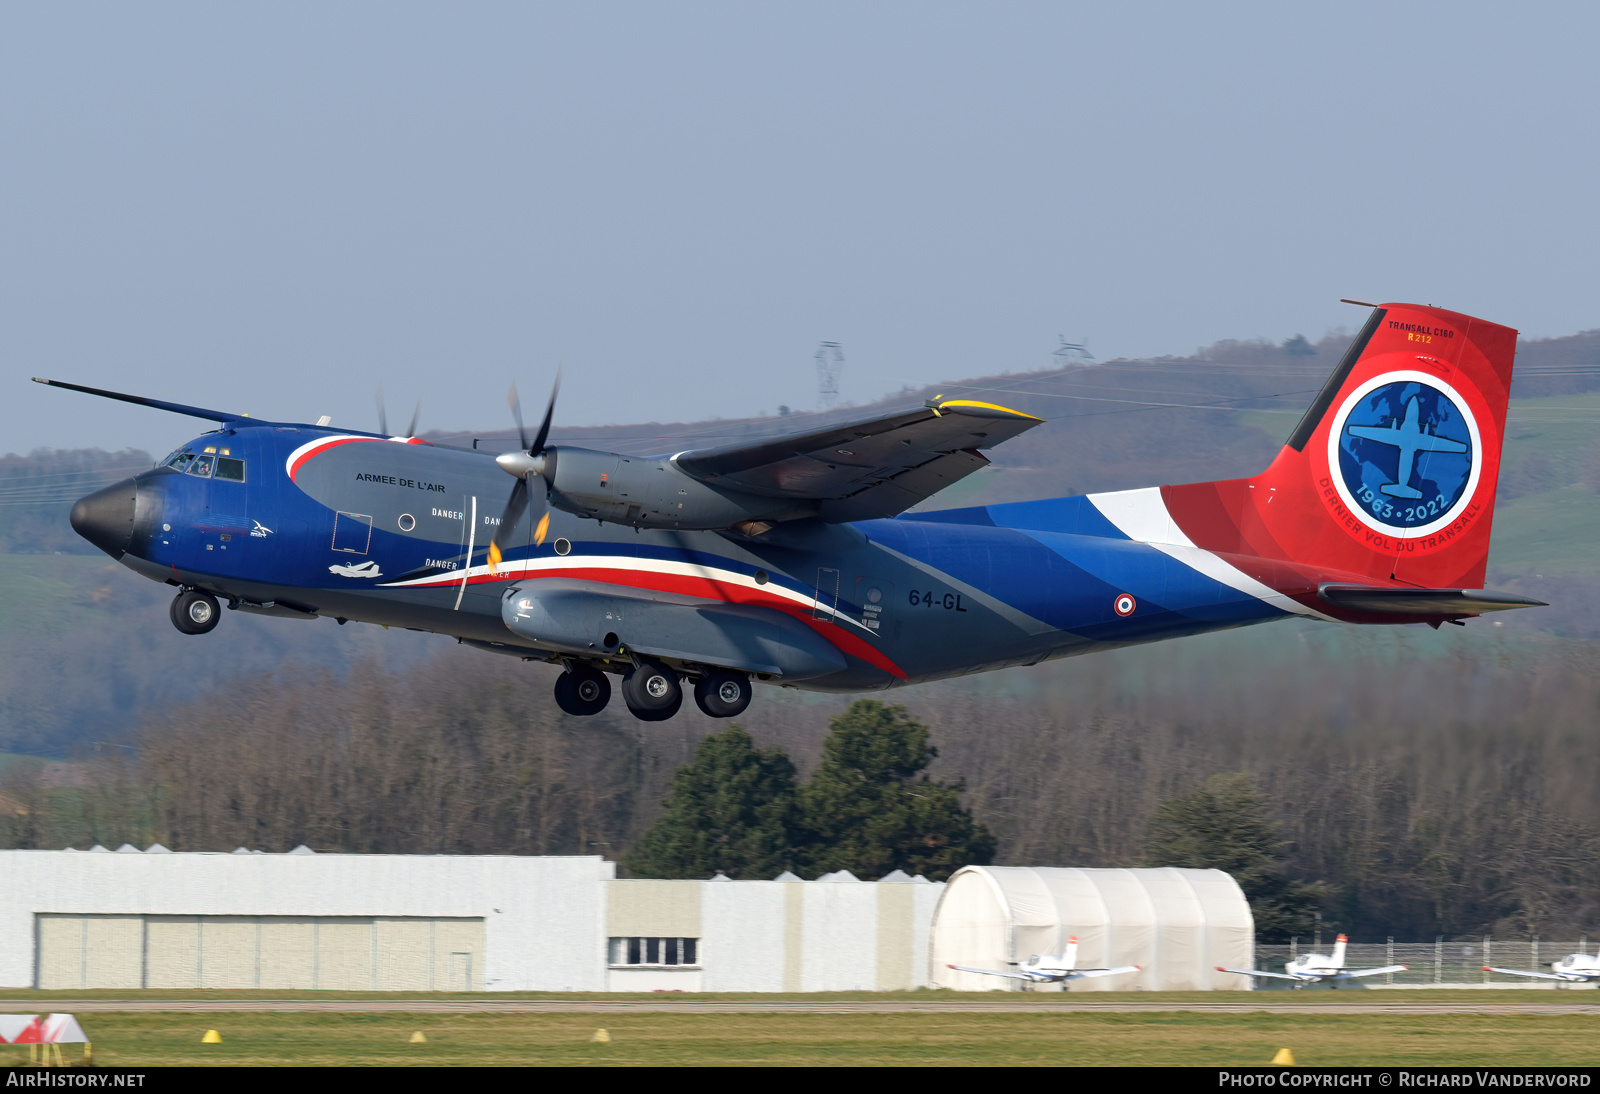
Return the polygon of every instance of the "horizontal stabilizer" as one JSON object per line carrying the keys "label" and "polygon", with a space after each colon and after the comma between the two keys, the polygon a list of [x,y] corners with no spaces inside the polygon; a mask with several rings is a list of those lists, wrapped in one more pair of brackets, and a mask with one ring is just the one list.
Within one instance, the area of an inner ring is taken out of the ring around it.
{"label": "horizontal stabilizer", "polygon": [[1548,605],[1531,598],[1496,591],[1461,589],[1433,589],[1381,586],[1377,587],[1326,583],[1319,586],[1318,595],[1328,604],[1351,611],[1385,614],[1422,616],[1448,616],[1475,615],[1495,611]]}

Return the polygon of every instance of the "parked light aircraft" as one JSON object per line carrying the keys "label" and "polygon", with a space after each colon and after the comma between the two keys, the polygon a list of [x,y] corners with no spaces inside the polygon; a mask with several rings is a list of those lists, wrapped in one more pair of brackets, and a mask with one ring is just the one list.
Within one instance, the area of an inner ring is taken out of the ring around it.
{"label": "parked light aircraft", "polygon": [[1217,971],[1251,976],[1288,980],[1298,984],[1332,982],[1408,970],[1408,965],[1393,965],[1367,969],[1349,970],[1344,969],[1347,940],[1347,936],[1339,934],[1331,955],[1307,953],[1287,962],[1284,973],[1216,967]]}
{"label": "parked light aircraft", "polygon": [[182,445],[155,468],[81,499],[70,514],[77,532],[134,571],[177,588],[170,618],[184,634],[205,634],[218,624],[220,601],[242,612],[306,619],[329,616],[447,634],[475,648],[561,665],[554,698],[567,713],[592,716],[607,704],[616,675],[629,710],[646,721],[673,717],[689,680],[701,711],[729,718],[749,704],[753,681],[836,693],[879,689],[1291,617],[1364,624],[1445,623],[1540,602],[1483,589],[1516,331],[1438,308],[1391,303],[1374,311],[1270,467],[1256,477],[914,514],[907,509],[989,462],[981,452],[1039,425],[1041,419],[986,402],[953,399],[793,435],[650,459],[547,443],[555,397],[534,437],[500,456],[423,440],[269,420],[51,381],[45,383],[210,420],[219,427]]}
{"label": "parked light aircraft", "polygon": [[1110,968],[1076,968],[1078,940],[1075,936],[1069,938],[1065,953],[1060,955],[1032,954],[1026,963],[1014,964],[1012,971],[992,970],[949,964],[949,968],[958,971],[999,976],[1036,983],[1057,983],[1080,978],[1096,978],[1140,971],[1141,966],[1133,965]]}
{"label": "parked light aircraft", "polygon": [[1483,971],[1513,975],[1525,976],[1570,983],[1600,983],[1600,957],[1578,953],[1566,955],[1563,959],[1550,963],[1551,973],[1483,966]]}

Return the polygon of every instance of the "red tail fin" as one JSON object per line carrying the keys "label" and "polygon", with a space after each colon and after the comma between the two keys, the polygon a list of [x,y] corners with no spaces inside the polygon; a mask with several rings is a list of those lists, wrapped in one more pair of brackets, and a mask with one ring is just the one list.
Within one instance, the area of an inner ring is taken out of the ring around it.
{"label": "red tail fin", "polygon": [[1333,574],[1433,588],[1481,588],[1484,581],[1517,331],[1461,314],[1419,305],[1389,304],[1376,309],[1271,466],[1254,479],[1164,487],[1161,492],[1174,519],[1196,544],[1210,550],[1289,561]]}

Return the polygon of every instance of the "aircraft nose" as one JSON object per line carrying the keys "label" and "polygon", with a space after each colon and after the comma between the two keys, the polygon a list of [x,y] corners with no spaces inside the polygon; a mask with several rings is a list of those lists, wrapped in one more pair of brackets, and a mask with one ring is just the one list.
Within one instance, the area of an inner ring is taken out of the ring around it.
{"label": "aircraft nose", "polygon": [[113,558],[120,560],[127,550],[134,530],[138,491],[136,480],[129,478],[79,499],[72,507],[69,518],[74,531]]}

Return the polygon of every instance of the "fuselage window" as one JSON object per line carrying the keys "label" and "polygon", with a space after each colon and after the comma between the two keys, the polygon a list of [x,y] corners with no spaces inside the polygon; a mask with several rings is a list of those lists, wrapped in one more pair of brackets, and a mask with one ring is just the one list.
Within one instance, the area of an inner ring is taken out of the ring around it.
{"label": "fuselage window", "polygon": [[219,456],[214,477],[217,480],[240,482],[245,481],[245,462],[240,459]]}
{"label": "fuselage window", "polygon": [[201,455],[193,460],[186,469],[187,474],[207,478],[211,477],[216,457],[212,455]]}
{"label": "fuselage window", "polygon": [[169,458],[166,462],[165,466],[171,467],[179,471],[183,471],[194,458],[194,454],[186,452],[180,451]]}

